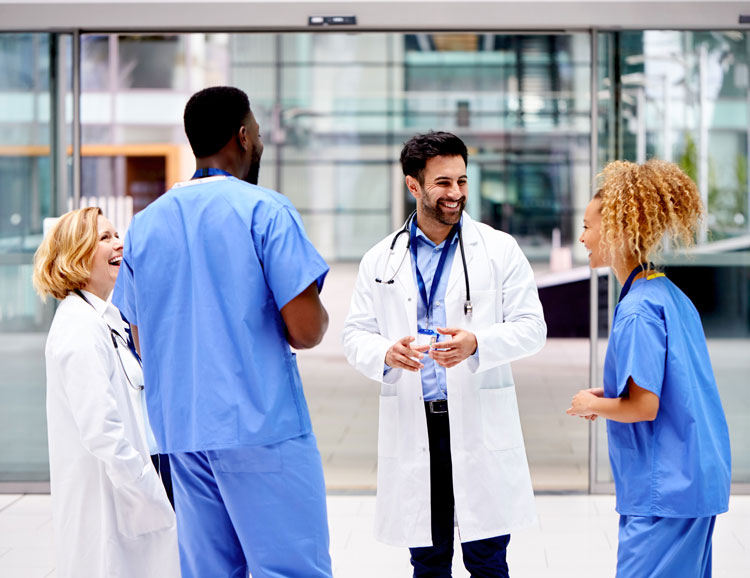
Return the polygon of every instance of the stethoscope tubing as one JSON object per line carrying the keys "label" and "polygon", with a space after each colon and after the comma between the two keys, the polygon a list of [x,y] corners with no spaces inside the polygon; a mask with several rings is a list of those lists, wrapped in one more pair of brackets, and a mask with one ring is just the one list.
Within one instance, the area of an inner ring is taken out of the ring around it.
{"label": "stethoscope tubing", "polygon": [[[145,387],[142,385],[135,385],[131,380],[123,361],[117,339],[118,338],[122,341],[126,348],[130,351],[130,348],[125,338],[105,321],[105,323],[109,331],[112,342],[124,375],[130,387],[136,391],[142,391]],[[80,290],[75,290],[75,293],[89,305],[96,310],[93,304],[85,296]],[[141,368],[143,366],[138,355],[134,353],[134,357]]]}
{"label": "stethoscope tubing", "polygon": [[[406,220],[402,228],[394,236],[391,242],[388,255],[384,267],[384,273],[387,273],[390,259],[395,253],[395,247],[401,234],[407,234],[407,239],[406,244],[402,258],[394,273],[389,280],[385,280],[385,274],[382,278],[376,277],[375,282],[380,284],[391,285],[395,282],[395,278],[400,270],[409,253],[411,241],[409,228],[412,220],[415,218],[417,212],[415,209]],[[462,227],[458,226],[458,231],[459,245],[463,268],[465,285],[466,299],[464,305],[464,314],[468,316],[472,313],[473,307],[471,302],[469,278],[462,235]]]}

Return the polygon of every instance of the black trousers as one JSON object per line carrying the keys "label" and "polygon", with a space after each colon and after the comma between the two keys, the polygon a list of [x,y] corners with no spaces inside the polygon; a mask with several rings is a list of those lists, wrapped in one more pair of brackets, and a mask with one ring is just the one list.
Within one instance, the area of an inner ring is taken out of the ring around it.
{"label": "black trousers", "polygon": [[151,456],[152,462],[163,483],[168,498],[174,510],[174,501],[172,484],[170,463],[169,462],[169,458],[167,454],[155,454]]}
{"label": "black trousers", "polygon": [[[454,502],[449,420],[448,413],[431,413],[426,403],[426,410],[430,456],[430,487],[433,547],[410,548],[411,562],[414,569],[414,578],[450,578],[453,554],[454,528]],[[471,542],[462,542],[462,552],[465,566],[473,578],[509,578],[506,557],[506,549],[510,539],[510,534]]]}

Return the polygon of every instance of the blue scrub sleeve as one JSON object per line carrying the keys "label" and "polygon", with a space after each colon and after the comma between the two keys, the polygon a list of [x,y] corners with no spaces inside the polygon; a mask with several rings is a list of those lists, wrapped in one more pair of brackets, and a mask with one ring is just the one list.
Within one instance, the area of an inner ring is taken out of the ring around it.
{"label": "blue scrub sleeve", "polygon": [[617,321],[612,333],[615,346],[617,397],[627,394],[627,380],[631,377],[636,385],[651,392],[660,397],[665,371],[667,340],[666,328],[663,320],[640,314],[631,314]]}
{"label": "blue scrub sleeve", "polygon": [[272,292],[279,311],[315,281],[320,292],[329,267],[306,236],[299,214],[289,207],[281,206],[266,223],[261,250],[264,272],[266,281]]}
{"label": "blue scrub sleeve", "polygon": [[131,325],[138,325],[136,313],[135,298],[134,276],[130,261],[132,258],[130,235],[128,232],[123,244],[123,256],[114,290],[112,296],[112,302],[120,311]]}

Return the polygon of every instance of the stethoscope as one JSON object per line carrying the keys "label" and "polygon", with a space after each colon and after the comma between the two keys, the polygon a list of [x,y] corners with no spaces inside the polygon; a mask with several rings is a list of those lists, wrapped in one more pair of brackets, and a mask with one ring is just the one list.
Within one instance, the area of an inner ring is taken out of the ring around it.
{"label": "stethoscope", "polygon": [[[129,342],[105,321],[105,323],[109,330],[111,339],[122,369],[128,383],[130,387],[136,391],[140,391],[144,389],[144,385],[134,385],[130,378],[123,362],[118,344],[118,338],[131,352],[140,366],[142,366],[140,358],[133,346],[131,349]],[[93,308],[96,309],[93,305],[79,289],[74,292]]]}
{"label": "stethoscope", "polygon": [[[392,240],[385,264],[384,269],[384,273],[388,272],[388,265],[391,258],[395,253],[395,247],[398,240],[402,234],[406,234],[407,240],[402,258],[390,279],[383,280],[386,275],[384,274],[382,278],[376,277],[375,282],[379,284],[389,285],[393,284],[402,266],[410,252],[411,241],[410,234],[410,226],[417,213],[415,209],[409,216],[401,229],[397,232]],[[458,235],[460,251],[462,260],[464,276],[466,297],[464,305],[464,315],[469,316],[472,314],[473,308],[471,301],[469,279],[462,236],[462,229],[460,224],[456,226]]]}

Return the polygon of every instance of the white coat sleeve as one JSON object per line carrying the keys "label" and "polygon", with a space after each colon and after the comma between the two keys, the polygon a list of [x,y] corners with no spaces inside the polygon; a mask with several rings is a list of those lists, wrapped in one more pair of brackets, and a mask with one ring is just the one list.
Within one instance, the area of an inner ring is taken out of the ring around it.
{"label": "white coat sleeve", "polygon": [[174,525],[174,516],[155,468],[128,440],[113,389],[117,385],[112,383],[106,361],[112,354],[106,349],[107,343],[101,336],[82,327],[58,350],[58,365],[61,371],[61,380],[71,413],[79,432],[83,447],[103,463],[105,471],[115,489],[114,497],[118,528],[124,535],[134,538],[143,534],[164,529]]}
{"label": "white coat sleeve", "polygon": [[371,271],[372,267],[372,260],[366,255],[360,265],[354,292],[352,296],[348,315],[345,322],[342,334],[342,342],[345,355],[348,361],[354,368],[367,377],[379,382],[385,381],[391,383],[397,381],[403,369],[391,369],[384,377],[384,364],[386,353],[392,344],[380,331],[375,310],[374,299],[375,273]]}
{"label": "white coat sleeve", "polygon": [[474,373],[484,371],[536,353],[543,347],[546,339],[546,325],[532,269],[525,256],[516,242],[511,237],[509,246],[495,270],[497,291],[496,302],[496,323],[475,331],[478,347],[478,363],[470,363],[468,367]]}

